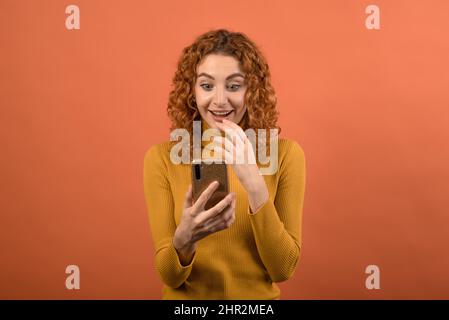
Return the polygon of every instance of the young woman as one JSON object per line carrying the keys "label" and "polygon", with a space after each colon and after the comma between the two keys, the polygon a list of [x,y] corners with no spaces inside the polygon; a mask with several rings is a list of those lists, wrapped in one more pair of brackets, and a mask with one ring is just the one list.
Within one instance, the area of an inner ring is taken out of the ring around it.
{"label": "young woman", "polygon": [[[211,183],[197,201],[193,201],[191,182],[191,164],[180,163],[175,164],[170,155],[175,142],[169,141],[152,146],[144,156],[144,189],[151,231],[156,251],[156,267],[164,283],[162,299],[280,299],[280,291],[276,283],[289,279],[295,271],[301,252],[302,211],[305,187],[305,160],[303,150],[295,141],[287,139],[277,139],[277,167],[274,173],[261,175],[259,160],[255,162],[246,157],[244,162],[228,164],[229,194],[212,208],[205,210],[205,204],[219,183]],[[277,122],[276,98],[271,83],[269,68],[259,49],[246,35],[221,29],[208,32],[198,37],[195,42],[183,50],[173,82],[174,87],[169,96],[168,114],[172,122],[172,129],[186,129],[189,134],[193,132],[193,121],[200,120],[202,130],[217,129],[224,134],[214,136],[213,143],[221,149],[223,155],[244,152],[257,158],[256,149],[244,131],[248,129],[278,129]]]}

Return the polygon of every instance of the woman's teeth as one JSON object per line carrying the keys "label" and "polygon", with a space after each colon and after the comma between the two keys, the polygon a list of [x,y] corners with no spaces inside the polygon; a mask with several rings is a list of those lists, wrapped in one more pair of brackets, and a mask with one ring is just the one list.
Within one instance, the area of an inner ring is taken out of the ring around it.
{"label": "woman's teeth", "polygon": [[230,114],[233,110],[227,111],[215,111],[209,110],[211,113],[217,116],[226,116]]}

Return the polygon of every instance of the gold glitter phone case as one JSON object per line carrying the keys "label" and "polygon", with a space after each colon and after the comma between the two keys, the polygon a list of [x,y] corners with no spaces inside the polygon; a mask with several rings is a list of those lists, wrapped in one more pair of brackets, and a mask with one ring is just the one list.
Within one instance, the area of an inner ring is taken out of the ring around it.
{"label": "gold glitter phone case", "polygon": [[209,164],[201,161],[196,162],[192,163],[192,189],[194,202],[196,202],[199,197],[206,188],[214,181],[218,181],[219,185],[207,202],[205,206],[206,210],[211,208],[223,199],[229,192],[227,169],[227,165],[223,162],[217,163],[213,162]]}

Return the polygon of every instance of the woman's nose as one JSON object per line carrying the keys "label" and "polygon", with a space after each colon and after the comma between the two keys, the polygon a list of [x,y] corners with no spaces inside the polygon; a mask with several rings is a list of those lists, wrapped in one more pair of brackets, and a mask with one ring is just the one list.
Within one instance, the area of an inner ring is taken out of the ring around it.
{"label": "woman's nose", "polygon": [[227,97],[226,92],[224,89],[218,88],[217,89],[215,93],[214,100],[214,104],[217,106],[221,106],[225,105],[227,101]]}

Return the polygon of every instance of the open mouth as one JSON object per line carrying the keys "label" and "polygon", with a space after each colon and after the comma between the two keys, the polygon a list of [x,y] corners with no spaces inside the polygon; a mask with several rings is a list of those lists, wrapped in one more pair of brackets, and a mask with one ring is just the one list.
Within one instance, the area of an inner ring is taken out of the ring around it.
{"label": "open mouth", "polygon": [[214,115],[218,117],[225,117],[229,115],[233,112],[233,110],[223,111],[217,111],[207,110],[210,112]]}

